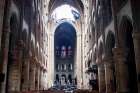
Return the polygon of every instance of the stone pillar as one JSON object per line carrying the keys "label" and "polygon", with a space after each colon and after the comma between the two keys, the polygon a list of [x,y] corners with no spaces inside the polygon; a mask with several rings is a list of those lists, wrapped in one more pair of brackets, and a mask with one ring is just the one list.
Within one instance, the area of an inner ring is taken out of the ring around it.
{"label": "stone pillar", "polygon": [[116,67],[116,71],[115,69],[116,73],[116,79],[117,87],[116,90],[117,88],[117,93],[128,93],[129,92],[128,83],[128,67],[126,62],[125,53],[123,50],[125,49],[121,48],[115,48],[113,49],[114,55],[114,60]]}
{"label": "stone pillar", "polygon": [[43,72],[43,67],[41,70],[41,89],[42,91],[44,87],[43,82],[44,76],[43,78],[44,73]]}
{"label": "stone pillar", "polygon": [[38,67],[38,90],[40,90],[40,67]]}
{"label": "stone pillar", "polygon": [[41,90],[41,68],[39,66],[39,90]]}
{"label": "stone pillar", "polygon": [[[21,73],[20,68],[20,64],[17,60],[19,59],[15,58],[17,59],[12,58],[13,61],[10,61],[13,63],[9,64],[8,69],[8,73],[7,71],[8,77],[7,87],[8,86],[7,88],[8,92],[13,92],[18,91],[19,93],[20,89],[20,82],[21,80],[20,79],[21,75],[20,77]],[[19,56],[15,55],[13,56],[17,56],[17,57]]]}
{"label": "stone pillar", "polygon": [[105,80],[105,72],[104,65],[105,64],[101,63],[99,64],[98,65],[98,72],[99,86],[99,93],[105,93],[106,89]]}
{"label": "stone pillar", "polygon": [[39,88],[40,90],[44,89],[42,87],[42,85],[43,73],[42,67],[40,70],[40,77],[39,81],[40,79],[39,83],[40,81]]}
{"label": "stone pillar", "polygon": [[6,86],[7,76],[6,72],[7,74],[7,69],[8,57],[9,43],[9,39],[10,27],[9,23],[10,13],[9,15],[10,11],[9,13],[10,8],[9,7],[11,3],[10,0],[9,1],[7,0],[7,9],[5,10],[6,12],[4,17],[3,15],[3,19],[5,20],[3,20],[5,24],[3,24],[2,33],[1,41],[0,56],[1,54],[0,63],[0,74],[2,74],[4,79],[1,83],[0,81],[0,93],[5,93],[6,91]]}
{"label": "stone pillar", "polygon": [[84,84],[83,78],[85,77],[83,77],[84,69],[83,67],[85,66],[83,64],[85,63],[82,63],[82,59],[81,54],[82,50],[81,46],[82,48],[81,41],[81,35],[83,35],[79,32],[77,32],[77,44],[76,44],[78,48],[76,48],[75,52],[76,50],[74,62],[75,64],[74,63],[75,67],[74,66],[75,70],[75,73],[77,77],[77,87],[82,89],[84,87],[83,83]]}
{"label": "stone pillar", "polygon": [[35,90],[39,90],[39,67],[36,68],[36,72],[35,83]]}
{"label": "stone pillar", "polygon": [[2,38],[1,52],[0,65],[0,73],[4,75],[3,76],[4,80],[1,82],[0,83],[0,93],[5,93],[6,91],[6,87],[7,75],[7,71],[8,57],[9,41],[9,27],[5,27],[3,31]]}
{"label": "stone pillar", "polygon": [[9,61],[8,66],[7,76],[8,74],[7,79],[8,79],[7,82],[7,86],[8,86],[6,90],[8,90],[8,92],[15,92],[15,91],[19,92],[20,91],[21,83],[21,72],[22,60],[21,62],[22,54],[22,47],[23,47],[21,42],[18,42],[17,45],[15,45],[14,49],[9,51],[9,55],[8,59],[9,57],[8,63]]}
{"label": "stone pillar", "polygon": [[135,56],[136,68],[137,72],[138,86],[138,93],[140,93],[140,32],[134,32],[133,35],[134,48],[135,52]]}
{"label": "stone pillar", "polygon": [[48,81],[49,87],[51,87],[53,83],[54,79],[54,34],[50,33],[48,35],[48,50],[49,48],[48,53],[48,66],[49,64],[48,68],[49,72],[48,70]]}
{"label": "stone pillar", "polygon": [[30,90],[35,90],[35,64],[33,63],[29,64],[31,65],[30,68]]}
{"label": "stone pillar", "polygon": [[[115,92],[114,89],[115,85],[114,87],[114,80],[113,77],[114,79],[113,74],[113,67],[114,67],[113,64],[114,66],[113,59],[112,57],[108,58],[110,57],[106,57],[104,58],[105,68],[105,74],[106,88],[106,93],[114,93]],[[114,69],[115,69],[116,68],[114,68]]]}
{"label": "stone pillar", "polygon": [[24,81],[22,85],[22,91],[28,91],[29,87],[29,68],[30,70],[29,65],[29,61],[27,57],[24,61],[23,66],[23,70],[22,74],[23,72],[23,77]]}

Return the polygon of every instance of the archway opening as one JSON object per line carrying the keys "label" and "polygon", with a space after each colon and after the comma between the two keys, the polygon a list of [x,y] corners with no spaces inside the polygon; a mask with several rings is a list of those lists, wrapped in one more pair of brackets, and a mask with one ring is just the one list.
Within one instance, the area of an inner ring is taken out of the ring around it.
{"label": "archway opening", "polygon": [[[60,76],[62,74],[68,75],[71,74],[71,80],[72,79],[73,79],[72,77],[74,77],[74,67],[75,61],[74,63],[76,52],[76,31],[74,27],[69,23],[67,22],[65,22],[61,24],[56,28],[54,36],[54,59],[55,57],[54,61],[54,65],[56,65],[53,67],[57,67],[58,65],[61,66],[59,71],[58,69],[57,71],[57,68],[54,69],[55,74],[58,74]],[[65,83],[61,80],[57,81],[62,83],[61,84],[63,83],[61,82]],[[66,84],[68,83],[68,79],[66,79]]]}

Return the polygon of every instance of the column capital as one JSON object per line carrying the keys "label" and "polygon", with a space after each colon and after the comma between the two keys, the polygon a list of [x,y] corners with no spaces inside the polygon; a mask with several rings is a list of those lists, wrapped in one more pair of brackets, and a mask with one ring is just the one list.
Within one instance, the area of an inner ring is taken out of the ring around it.
{"label": "column capital", "polygon": [[113,56],[105,56],[103,59],[103,61],[105,65],[109,65],[113,64]]}
{"label": "column capital", "polygon": [[[118,47],[117,48],[113,48],[114,57],[113,58],[119,61],[115,61],[120,63],[121,62],[127,62],[126,61],[126,57],[125,57],[127,52],[124,51],[124,48]],[[121,63],[123,64],[125,63]],[[120,62],[120,60],[121,60],[121,61]]]}
{"label": "column capital", "polygon": [[113,49],[114,56],[118,55],[119,56],[125,55],[125,53],[124,48],[118,47],[114,48]]}

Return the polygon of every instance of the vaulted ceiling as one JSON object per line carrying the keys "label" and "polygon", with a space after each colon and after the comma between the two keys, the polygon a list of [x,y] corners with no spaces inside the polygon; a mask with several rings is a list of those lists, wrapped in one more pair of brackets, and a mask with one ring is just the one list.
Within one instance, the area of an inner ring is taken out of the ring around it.
{"label": "vaulted ceiling", "polygon": [[60,6],[64,4],[67,4],[72,6],[77,9],[80,13],[83,13],[84,9],[84,6],[81,0],[50,0],[48,8],[48,12],[50,13],[55,9]]}

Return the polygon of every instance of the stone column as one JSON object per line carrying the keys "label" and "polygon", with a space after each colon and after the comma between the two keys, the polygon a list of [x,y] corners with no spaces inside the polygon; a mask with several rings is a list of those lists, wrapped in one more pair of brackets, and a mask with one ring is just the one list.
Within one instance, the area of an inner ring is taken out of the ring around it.
{"label": "stone column", "polygon": [[33,63],[29,64],[31,65],[30,68],[30,90],[35,90],[35,64]]}
{"label": "stone column", "polygon": [[24,61],[23,66],[24,67],[23,70],[22,74],[23,72],[23,77],[24,81],[22,85],[22,91],[28,91],[29,87],[29,61],[27,57]]}
{"label": "stone column", "polygon": [[25,81],[25,88],[28,92],[29,88],[29,80],[30,76],[29,78],[30,66],[29,59],[27,59],[26,64],[26,76],[27,74]]}
{"label": "stone column", "polygon": [[18,87],[17,91],[21,91],[21,82],[22,68],[23,60],[22,59],[23,55],[23,51],[24,45],[22,40],[20,40],[16,43],[18,43],[17,46],[17,62],[19,65],[18,64],[18,69],[17,69],[19,73],[18,74],[18,80],[17,87]]}
{"label": "stone column", "polygon": [[42,67],[41,74],[41,90],[43,90],[44,84],[43,86],[43,82],[44,76],[43,78],[44,72],[43,74],[43,69]]}
{"label": "stone column", "polygon": [[41,90],[41,68],[39,66],[39,90]]}
{"label": "stone column", "polygon": [[3,76],[4,80],[1,82],[0,83],[0,93],[5,93],[6,92],[5,88],[6,89],[7,73],[7,68],[8,60],[8,56],[9,42],[9,35],[10,31],[9,33],[9,27],[5,27],[3,31],[2,38],[1,52],[0,65],[0,72]]}
{"label": "stone column", "polygon": [[[106,57],[104,58],[105,68],[105,74],[106,88],[106,93],[114,93],[114,90],[113,90],[115,86],[114,85],[113,72],[113,67],[114,67],[113,64],[114,66],[113,59],[112,57],[108,58],[110,57]],[[116,68],[114,68],[114,69],[115,69]]]}
{"label": "stone column", "polygon": [[48,50],[49,48],[48,53],[48,66],[49,64],[48,68],[49,72],[48,70],[48,81],[49,87],[51,87],[53,83],[54,79],[54,34],[50,33],[48,35]]}
{"label": "stone column", "polygon": [[35,87],[36,85],[35,90],[39,90],[39,67],[36,68],[36,72],[35,83]]}
{"label": "stone column", "polygon": [[[15,91],[19,92],[20,91],[21,83],[21,74],[22,62],[21,57],[22,59],[22,52],[23,44],[20,42],[18,42],[14,49],[11,51],[10,52],[10,56],[12,56],[8,59],[11,61],[7,61],[9,62],[8,65],[8,73],[7,71],[8,75],[8,83],[7,81],[8,89],[7,89],[10,93],[11,91],[15,92]],[[10,59],[11,57],[11,60]]]}
{"label": "stone column", "polygon": [[114,55],[114,61],[116,66],[116,70],[114,71],[116,71],[116,75],[117,89],[117,93],[128,93],[129,92],[128,83],[128,67],[126,62],[125,53],[123,50],[125,49],[121,48],[115,48],[113,49]]}
{"label": "stone column", "polygon": [[40,90],[40,86],[39,88],[40,84],[40,67],[38,67],[38,90]]}
{"label": "stone column", "polygon": [[133,35],[134,48],[135,52],[135,56],[136,68],[137,72],[138,86],[138,93],[140,93],[140,32],[134,32]]}
{"label": "stone column", "polygon": [[81,33],[79,32],[77,32],[77,43],[76,44],[78,48],[76,48],[74,63],[75,67],[74,66],[75,70],[75,73],[77,77],[77,84],[78,88],[83,88],[84,87],[83,84],[84,83],[83,79],[83,75],[84,67],[83,69],[84,64],[83,66],[84,63],[82,63],[81,52],[81,46],[82,48],[81,43]]}
{"label": "stone column", "polygon": [[105,93],[106,89],[105,80],[105,72],[104,65],[105,64],[101,63],[99,64],[98,65],[98,76],[99,82],[98,80],[99,84],[99,93]]}
{"label": "stone column", "polygon": [[44,89],[42,88],[42,84],[43,74],[43,71],[41,67],[40,69],[40,77],[39,81],[40,79],[39,83],[40,81],[39,88],[40,90]]}
{"label": "stone column", "polygon": [[9,15],[10,11],[9,13],[10,8],[9,7],[11,3],[10,0],[9,1],[7,0],[8,1],[7,4],[7,9],[5,11],[7,12],[5,14],[7,15],[3,16],[3,17],[5,24],[3,24],[2,32],[1,43],[2,44],[0,50],[1,50],[0,53],[1,56],[0,61],[0,74],[3,75],[4,80],[1,82],[0,83],[0,93],[5,93],[6,91],[6,86],[7,76],[6,72],[7,74],[7,69],[8,57],[9,43],[9,37],[10,29],[9,20],[10,16]]}

